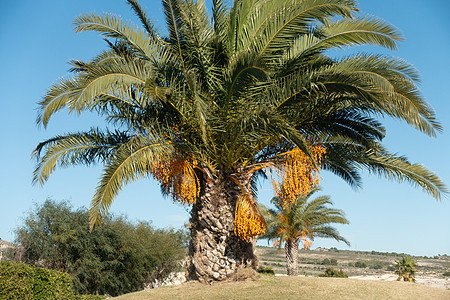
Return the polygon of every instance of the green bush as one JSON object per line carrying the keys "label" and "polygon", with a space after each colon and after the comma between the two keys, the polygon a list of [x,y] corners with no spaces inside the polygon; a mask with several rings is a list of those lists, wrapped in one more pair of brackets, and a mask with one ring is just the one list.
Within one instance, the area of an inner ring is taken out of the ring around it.
{"label": "green bush", "polygon": [[385,269],[388,271],[394,271],[397,269],[395,267],[390,265],[391,266],[389,266]]}
{"label": "green bush", "polygon": [[115,296],[143,289],[145,285],[155,280],[162,281],[172,272],[176,271],[180,267],[180,263],[186,256],[187,235],[183,230],[163,229],[156,229],[147,222],[131,223],[124,217],[106,217],[100,226],[93,231],[89,232],[89,215],[87,210],[83,208],[74,210],[68,202],[58,202],[47,200],[42,204],[36,206],[24,220],[24,224],[16,230],[18,243],[24,248],[23,260],[28,263],[68,273],[72,277],[75,294],[90,294]]}
{"label": "green bush", "polygon": [[450,271],[443,273],[443,276],[447,276],[446,277],[450,276]]}
{"label": "green bush", "polygon": [[377,269],[382,269],[383,268],[383,264],[379,263],[377,263],[373,265],[370,267],[373,269],[379,270]]}
{"label": "green bush", "polygon": [[324,265],[332,265],[336,266],[338,264],[337,259],[334,258],[330,259],[326,258],[322,260],[321,264]]}
{"label": "green bush", "polygon": [[275,271],[270,267],[264,267],[260,266],[257,271],[258,271],[258,273],[271,275],[275,275]]}
{"label": "green bush", "polygon": [[71,279],[68,274],[52,270],[45,269],[19,262],[7,261],[9,262],[0,262],[0,299],[73,299],[73,295]]}
{"label": "green bush", "polygon": [[319,277],[333,277],[344,278],[348,278],[348,275],[345,273],[344,273],[342,269],[338,270],[335,269],[331,267],[327,267],[324,273],[323,274],[319,274]]}
{"label": "green bush", "polygon": [[366,268],[367,266],[367,264],[365,262],[357,261],[354,266],[360,268]]}

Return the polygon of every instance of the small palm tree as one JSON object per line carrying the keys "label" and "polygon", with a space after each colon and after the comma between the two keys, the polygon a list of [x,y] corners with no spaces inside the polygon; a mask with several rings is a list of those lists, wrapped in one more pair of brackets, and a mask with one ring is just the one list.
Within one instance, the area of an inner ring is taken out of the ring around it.
{"label": "small palm tree", "polygon": [[395,260],[396,264],[396,270],[395,272],[398,276],[397,281],[400,281],[403,277],[403,281],[415,282],[415,277],[416,269],[417,262],[412,258],[408,256],[404,257],[403,256],[401,260]]}
{"label": "small palm tree", "polygon": [[304,247],[309,249],[315,237],[333,238],[338,241],[343,241],[349,246],[349,242],[342,237],[336,229],[329,225],[333,223],[345,224],[349,223],[342,210],[326,207],[333,204],[329,196],[321,196],[309,201],[310,196],[321,189],[318,187],[313,187],[309,193],[304,196],[300,195],[297,200],[289,203],[281,201],[279,197],[275,197],[270,201],[275,205],[276,210],[270,209],[264,210],[268,229],[263,237],[272,240],[277,239],[274,244],[280,246],[284,241],[287,264],[287,273],[290,277],[298,275],[298,249],[300,240]]}

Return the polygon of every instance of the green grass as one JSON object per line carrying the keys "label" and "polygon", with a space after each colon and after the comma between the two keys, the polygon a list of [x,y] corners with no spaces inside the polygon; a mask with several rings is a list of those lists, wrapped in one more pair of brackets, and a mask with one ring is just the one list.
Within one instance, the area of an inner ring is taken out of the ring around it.
{"label": "green grass", "polygon": [[123,295],[112,299],[125,300],[156,299],[160,300],[169,299],[236,299],[299,299],[370,299],[450,299],[450,291],[406,282],[395,282],[360,280],[355,279],[304,277],[285,277],[265,276],[261,275],[259,279],[255,281],[233,282],[225,282],[208,285],[192,282],[174,286],[165,287]]}

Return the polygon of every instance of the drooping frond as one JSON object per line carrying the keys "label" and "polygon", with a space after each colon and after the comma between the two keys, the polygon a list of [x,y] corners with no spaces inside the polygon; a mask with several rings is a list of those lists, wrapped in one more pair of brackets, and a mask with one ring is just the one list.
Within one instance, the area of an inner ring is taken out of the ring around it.
{"label": "drooping frond", "polygon": [[[33,156],[37,158],[39,162],[33,174],[33,183],[39,182],[42,186],[48,178],[53,172],[56,166],[67,167],[73,165],[77,165],[81,164],[88,165],[107,160],[111,153],[123,143],[129,142],[130,136],[124,132],[111,132],[107,131],[104,133],[96,129],[93,129],[88,132],[79,133],[62,136],[58,136],[40,143],[33,152]],[[41,157],[41,151],[45,151],[45,154]]]}
{"label": "drooping frond", "polygon": [[103,175],[102,175],[91,204],[90,210],[90,221],[91,229],[100,224],[103,217],[107,212],[112,202],[124,185],[149,175],[151,169],[155,167],[155,164],[163,158],[169,156],[173,151],[172,146],[163,140],[151,142],[141,137],[135,137],[134,139],[115,151],[113,156],[109,158],[105,166]]}
{"label": "drooping frond", "polygon": [[114,64],[102,65],[86,65],[88,72],[78,73],[75,78],[62,80],[58,83],[54,84],[40,103],[40,113],[38,117],[38,122],[46,126],[51,116],[66,106],[70,112],[75,112],[79,113],[87,109],[91,109],[95,104],[97,97],[115,90],[126,90],[131,86],[135,86],[144,88],[150,71],[146,66],[136,62],[129,62],[125,64],[123,61],[117,60]]}

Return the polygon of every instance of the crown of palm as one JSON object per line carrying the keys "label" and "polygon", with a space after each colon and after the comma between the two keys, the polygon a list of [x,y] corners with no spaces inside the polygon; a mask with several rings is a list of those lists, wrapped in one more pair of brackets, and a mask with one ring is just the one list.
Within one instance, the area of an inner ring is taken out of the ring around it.
{"label": "crown of palm", "polygon": [[356,7],[353,1],[338,0],[278,1],[236,0],[230,10],[223,1],[213,0],[212,22],[203,1],[162,0],[169,34],[164,37],[158,34],[136,0],[127,0],[144,27],[140,30],[112,15],[85,14],[74,20],[76,31],[98,31],[107,41],[109,48],[89,62],[71,61],[73,77],[61,80],[52,86],[40,104],[39,124],[47,125],[51,116],[65,107],[72,114],[94,109],[115,127],[116,131],[93,129],[89,131],[52,138],[38,145],[34,153],[40,160],[34,174],[35,181],[43,183],[58,165],[89,164],[99,161],[104,162],[105,168],[91,206],[92,222],[99,221],[123,185],[139,178],[153,174],[163,161],[183,161],[182,173],[193,167],[209,174],[253,171],[257,168],[276,165],[282,160],[278,155],[297,147],[312,158],[307,141],[312,137],[327,149],[322,161],[323,168],[330,170],[357,187],[360,182],[358,167],[362,166],[395,179],[411,181],[438,198],[445,187],[436,175],[419,164],[410,164],[405,158],[390,154],[380,143],[386,131],[373,115],[385,115],[400,119],[432,137],[441,130],[432,110],[417,90],[418,75],[414,68],[403,60],[377,55],[359,54],[339,59],[328,57],[326,50],[366,43],[394,49],[401,38],[397,30],[382,20],[367,17],[355,18]]}
{"label": "crown of palm", "polygon": [[307,242],[307,239],[314,240],[315,237],[332,238],[349,244],[347,240],[341,236],[335,228],[330,225],[334,223],[339,224],[349,224],[342,210],[330,208],[333,203],[328,196],[321,196],[311,199],[309,198],[321,188],[315,186],[308,194],[299,196],[296,200],[291,202],[287,205],[281,199],[276,197],[271,200],[276,209],[261,209],[264,214],[267,221],[267,230],[263,237],[270,240],[277,239],[276,243],[280,244],[288,240],[302,240]]}

